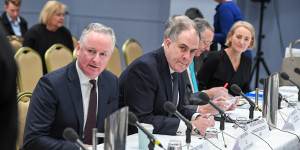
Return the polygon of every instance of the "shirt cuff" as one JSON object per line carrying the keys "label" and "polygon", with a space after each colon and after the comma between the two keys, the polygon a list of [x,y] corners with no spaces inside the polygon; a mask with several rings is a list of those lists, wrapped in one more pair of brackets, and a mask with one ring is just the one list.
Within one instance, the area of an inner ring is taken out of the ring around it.
{"label": "shirt cuff", "polygon": [[186,130],[187,128],[185,124],[181,119],[177,130],[176,135],[185,135]]}
{"label": "shirt cuff", "polygon": [[200,116],[200,113],[194,113],[192,116],[191,120],[193,121],[196,120],[197,117]]}

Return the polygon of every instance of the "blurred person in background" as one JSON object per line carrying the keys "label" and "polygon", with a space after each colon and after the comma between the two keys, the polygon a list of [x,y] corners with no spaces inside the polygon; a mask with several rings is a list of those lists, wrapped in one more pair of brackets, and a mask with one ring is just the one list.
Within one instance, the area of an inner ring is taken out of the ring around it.
{"label": "blurred person in background", "polygon": [[25,33],[26,33],[28,28],[27,23],[27,21],[22,17],[20,15],[21,0],[5,0],[4,3],[4,10],[6,10],[2,13],[0,21],[2,25],[7,36],[13,35],[21,37],[23,37]]}
{"label": "blurred person in background", "polygon": [[226,41],[226,45],[228,48],[223,49],[219,51],[215,51],[208,54],[207,58],[204,62],[202,67],[199,72],[197,76],[199,83],[199,90],[203,90],[218,86],[223,86],[227,84],[229,88],[233,84],[237,84],[242,90],[245,93],[250,91],[251,67],[252,66],[250,57],[249,59],[244,52],[248,49],[252,49],[254,46],[256,41],[255,38],[255,30],[253,26],[249,23],[245,21],[237,21],[232,27],[228,33]]}
{"label": "blurred person in background", "polygon": [[42,59],[43,65],[43,69],[44,75],[46,72],[46,67],[44,57],[44,55],[48,48],[49,48],[54,44],[60,43],[69,48],[69,50],[73,51],[74,47],[73,46],[72,36],[69,30],[65,27],[64,26],[64,20],[66,9],[66,5],[58,1],[53,0],[49,0],[44,6],[42,10],[41,11],[39,19],[39,23],[30,28],[27,33],[26,33],[24,38],[23,45],[25,47],[29,47],[37,51],[40,55]]}

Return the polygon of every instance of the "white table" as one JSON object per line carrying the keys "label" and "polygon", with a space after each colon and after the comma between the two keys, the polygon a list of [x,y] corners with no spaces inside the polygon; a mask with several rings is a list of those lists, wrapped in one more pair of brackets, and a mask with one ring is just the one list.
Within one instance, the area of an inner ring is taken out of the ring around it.
{"label": "white table", "polygon": [[[229,150],[233,149],[235,143],[237,139],[240,135],[244,133],[243,129],[238,128],[234,128],[232,123],[225,123],[224,137],[227,148],[224,147],[224,144],[221,132],[218,134],[218,138],[210,138],[209,140],[219,148],[214,147],[214,146],[205,140],[200,138],[197,136],[193,135],[191,141],[190,149],[194,148],[202,144],[206,145],[211,149],[216,149],[220,148],[225,150],[229,149]],[[275,150],[293,150],[300,149],[300,142],[296,136],[289,133],[283,132],[273,128],[269,136],[263,139]],[[185,136],[180,136],[158,135],[154,135],[160,140],[165,149],[167,147],[170,140],[180,140],[183,146],[185,143]],[[294,108],[285,108],[278,111],[277,120],[277,126],[280,130],[284,124],[284,120],[286,120],[288,115],[292,112]],[[126,148],[128,150],[139,150],[138,143],[138,134],[134,134],[127,137],[127,141]],[[237,109],[233,112],[230,112],[230,114],[233,118],[240,117],[244,117],[248,118],[249,114],[248,109]],[[251,148],[256,150],[258,149],[267,150],[270,149],[268,145],[262,140],[254,136],[253,138],[259,139],[255,142],[256,148]],[[255,111],[254,118],[262,115],[261,112]],[[216,122],[215,128],[219,129],[219,122]],[[292,133],[294,133],[300,136],[300,130]],[[98,149],[103,149],[103,144],[98,146]],[[155,149],[162,149],[156,146]],[[183,150],[188,149],[185,147],[183,147]],[[292,98],[295,99],[297,98]]]}

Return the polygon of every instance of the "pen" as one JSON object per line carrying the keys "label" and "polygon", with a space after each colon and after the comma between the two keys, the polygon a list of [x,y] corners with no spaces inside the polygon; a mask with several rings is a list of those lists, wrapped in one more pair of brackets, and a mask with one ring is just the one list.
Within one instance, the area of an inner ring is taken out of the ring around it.
{"label": "pen", "polygon": [[228,84],[227,81],[223,87],[226,88],[228,87]]}

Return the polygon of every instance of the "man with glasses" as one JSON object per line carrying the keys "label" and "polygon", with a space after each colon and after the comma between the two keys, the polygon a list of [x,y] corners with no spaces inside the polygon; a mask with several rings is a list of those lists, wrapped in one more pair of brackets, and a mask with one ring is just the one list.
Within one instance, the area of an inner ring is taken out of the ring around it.
{"label": "man with glasses", "polygon": [[[201,104],[203,105],[191,105],[190,102],[190,98],[193,93],[195,93],[199,92],[198,87],[198,83],[196,77],[197,74],[200,69],[202,63],[206,56],[208,51],[210,50],[210,46],[212,43],[213,38],[214,34],[213,28],[210,25],[206,20],[198,18],[194,19],[194,23],[195,22],[200,33],[200,40],[199,44],[198,49],[195,54],[195,56],[193,60],[186,71],[184,72],[184,76],[186,81],[185,90],[185,105],[184,107],[195,110],[196,111],[201,114],[205,114],[209,113],[213,114],[218,112],[212,107],[208,104],[204,103]],[[228,96],[228,91],[226,88],[222,87],[215,87],[204,91],[203,92],[207,93],[210,98],[213,99],[215,104],[224,109],[225,109],[225,100]],[[205,74],[205,72],[200,72],[200,74]]]}
{"label": "man with glasses", "polygon": [[79,139],[88,145],[92,145],[92,129],[97,128],[99,132],[104,132],[104,119],[119,108],[118,97],[118,81],[117,77],[105,69],[115,47],[115,35],[111,28],[98,23],[90,23],[83,31],[77,46],[77,60],[71,63],[63,68],[50,73],[42,77],[38,83],[33,93],[28,111],[25,128],[24,141],[24,150],[71,150],[78,149],[74,143],[64,140],[62,134],[65,128],[70,127],[74,129],[79,134]]}
{"label": "man with glasses", "polygon": [[[199,32],[194,22],[185,16],[177,16],[182,19],[173,19],[176,17],[172,17],[168,22],[164,32],[163,46],[157,50],[146,54],[142,56],[129,65],[121,75],[120,78],[120,100],[121,106],[125,105],[129,106],[130,111],[136,114],[140,122],[151,124],[154,126],[153,133],[170,135],[183,134],[186,128],[185,124],[173,115],[173,116],[163,109],[166,101],[172,102],[176,106],[178,111],[182,113],[186,118],[190,119],[194,127],[198,128],[203,135],[206,129],[214,125],[214,120],[210,117],[204,116],[196,117],[197,115],[194,110],[183,108],[183,102],[185,87],[184,89],[185,81],[182,72],[185,71],[193,59],[198,48],[199,44]],[[134,132],[132,129],[128,132]]]}
{"label": "man with glasses", "polygon": [[23,37],[28,28],[26,20],[22,17],[20,16],[20,12],[21,0],[6,0],[4,1],[5,5],[4,8],[5,12],[2,13],[1,20],[0,22],[2,23],[3,27],[5,30],[7,35],[13,35],[21,37]]}

